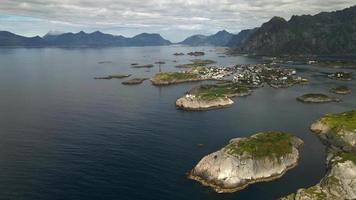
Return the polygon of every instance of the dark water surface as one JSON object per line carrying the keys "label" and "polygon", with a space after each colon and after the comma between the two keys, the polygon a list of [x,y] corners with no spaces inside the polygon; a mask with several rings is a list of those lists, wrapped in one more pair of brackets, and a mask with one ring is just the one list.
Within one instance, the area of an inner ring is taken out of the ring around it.
{"label": "dark water surface", "polygon": [[[312,84],[305,86],[297,86],[287,89],[274,89],[267,87],[256,90],[253,95],[246,98],[237,98],[234,107],[206,112],[187,112],[176,110],[174,101],[192,87],[201,83],[184,84],[160,88],[154,87],[147,81],[137,86],[123,86],[120,80],[94,80],[93,77],[107,75],[114,73],[132,73],[134,77],[150,77],[158,71],[158,67],[150,69],[130,69],[130,63],[150,64],[160,60],[168,62],[161,67],[163,71],[174,69],[174,65],[186,63],[191,57],[186,56],[176,57],[171,54],[178,52],[187,52],[195,50],[205,50],[208,54],[203,58],[211,58],[224,65],[239,63],[254,63],[259,61],[242,57],[222,57],[214,48],[202,47],[192,48],[190,47],[163,47],[86,49],[0,49],[0,199],[48,200],[65,199],[88,200],[108,199],[133,200],[137,199],[168,200],[203,199],[207,200],[274,199],[295,191],[301,187],[307,187],[317,183],[325,172],[325,149],[316,136],[310,133],[309,128],[310,124],[325,113],[346,111],[356,107],[356,82],[343,82],[327,79],[323,73],[337,70],[307,66],[295,66],[302,75],[310,78]],[[232,194],[217,194],[210,189],[186,178],[185,174],[205,155],[217,150],[226,144],[231,138],[251,135],[257,131],[276,130],[292,132],[305,141],[299,166],[290,171],[280,179],[271,182],[256,184],[240,192]],[[331,87],[345,84],[353,89],[354,94],[342,96],[343,102],[317,105],[297,102],[295,98],[307,92],[328,92]],[[97,64],[101,61],[112,61],[112,63]],[[201,148],[196,145],[201,143],[205,145]]]}

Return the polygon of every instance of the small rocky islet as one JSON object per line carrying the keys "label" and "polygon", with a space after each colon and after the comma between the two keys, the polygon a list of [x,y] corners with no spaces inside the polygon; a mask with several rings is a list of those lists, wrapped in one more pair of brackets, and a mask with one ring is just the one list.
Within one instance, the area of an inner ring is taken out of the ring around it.
{"label": "small rocky islet", "polygon": [[297,97],[297,100],[304,103],[325,103],[334,102],[338,102],[341,100],[335,97],[332,97],[325,94],[317,93],[308,93],[310,94],[305,94],[299,97]]}
{"label": "small rocky islet", "polygon": [[356,199],[356,110],[334,114],[328,114],[321,118],[311,125],[311,130],[327,145],[328,151],[326,162],[328,170],[323,179],[317,184],[311,187],[299,189],[296,193],[291,194],[285,197],[281,198],[281,200],[331,200],[340,199],[351,200]]}
{"label": "small rocky islet", "polygon": [[137,85],[142,83],[146,80],[148,79],[146,78],[135,78],[125,81],[122,82],[123,85]]}
{"label": "small rocky islet", "polygon": [[126,78],[131,76],[131,74],[111,74],[113,75],[98,77],[94,77],[94,79],[104,79],[108,80],[115,79],[121,79]]}
{"label": "small rocky islet", "polygon": [[332,88],[331,91],[332,92],[336,94],[347,95],[345,94],[350,94],[352,92],[351,89],[346,86],[337,86],[339,87]]}
{"label": "small rocky islet", "polygon": [[216,63],[216,61],[212,60],[207,60],[209,59],[204,60],[200,59],[195,59],[190,61],[193,63],[184,64],[175,66],[178,68],[187,68],[200,67],[204,67],[204,66]]}
{"label": "small rocky islet", "polygon": [[151,77],[151,81],[153,85],[160,86],[176,84],[180,83],[197,81],[206,80],[196,74],[189,72],[161,72],[157,74],[152,78]]}
{"label": "small rocky islet", "polygon": [[194,51],[196,52],[191,52],[187,53],[187,55],[192,56],[204,56],[205,54],[205,52],[199,51]]}
{"label": "small rocky islet", "polygon": [[131,68],[152,68],[155,66],[153,64],[149,64],[141,65],[135,63],[135,65],[131,65]]}
{"label": "small rocky islet", "polygon": [[224,84],[202,85],[194,88],[190,91],[184,96],[180,98],[176,101],[176,106],[183,110],[188,110],[195,111],[226,107],[231,105],[235,102],[230,98],[240,96],[238,97],[250,95],[252,92],[248,87],[234,83],[226,83]]}
{"label": "small rocky islet", "polygon": [[304,141],[288,133],[273,131],[275,132],[261,132],[247,138],[237,138],[230,140],[229,144],[221,149],[202,158],[199,162],[188,174],[188,178],[195,180],[206,186],[212,187],[216,192],[223,193],[235,192],[241,190],[254,183],[269,181],[279,178],[287,171],[297,165],[299,158],[299,150]]}

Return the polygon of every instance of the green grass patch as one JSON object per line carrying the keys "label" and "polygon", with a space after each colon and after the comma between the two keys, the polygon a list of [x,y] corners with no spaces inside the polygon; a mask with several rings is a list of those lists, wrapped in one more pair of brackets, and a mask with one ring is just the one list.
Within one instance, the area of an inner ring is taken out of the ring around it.
{"label": "green grass patch", "polygon": [[324,123],[325,123],[333,129],[334,129],[338,130],[343,129],[356,132],[355,131],[356,129],[356,110],[352,110],[352,111],[340,113],[338,114],[328,114],[320,120]]}
{"label": "green grass patch", "polygon": [[211,60],[195,59],[190,61],[192,61],[192,63],[184,64],[176,66],[176,67],[181,68],[189,68],[198,67],[202,67],[207,65],[216,63],[216,61]]}
{"label": "green grass patch", "polygon": [[273,157],[279,158],[287,154],[292,153],[293,144],[292,143],[293,137],[291,134],[282,132],[263,132],[244,140],[232,143],[227,146],[227,152],[231,155],[241,155],[245,153],[245,152],[249,154],[254,158]]}
{"label": "green grass patch", "polygon": [[184,80],[197,79],[200,77],[196,74],[185,72],[164,72],[156,74],[153,78],[156,81],[175,81]]}
{"label": "green grass patch", "polygon": [[301,98],[306,99],[311,99],[309,98],[318,99],[324,99],[322,100],[326,99],[330,99],[330,97],[324,94],[306,94],[302,96],[301,97]]}
{"label": "green grass patch", "polygon": [[203,85],[197,88],[193,89],[190,93],[195,95],[205,100],[212,100],[218,98],[222,98],[231,96],[235,95],[239,93],[245,93],[249,92],[249,88],[245,86],[237,84],[224,84],[220,85]]}
{"label": "green grass patch", "polygon": [[309,195],[307,196],[309,197],[316,200],[325,200],[327,196],[326,194],[318,189],[318,186],[313,186],[311,187],[306,189],[305,188],[303,192]]}
{"label": "green grass patch", "polygon": [[351,161],[356,165],[356,154],[354,153],[340,152],[338,153],[334,156],[342,158],[341,159],[341,160],[337,162],[340,162]]}
{"label": "green grass patch", "polygon": [[346,93],[352,91],[346,86],[338,86],[340,87],[336,87],[332,89],[333,92],[340,93]]}

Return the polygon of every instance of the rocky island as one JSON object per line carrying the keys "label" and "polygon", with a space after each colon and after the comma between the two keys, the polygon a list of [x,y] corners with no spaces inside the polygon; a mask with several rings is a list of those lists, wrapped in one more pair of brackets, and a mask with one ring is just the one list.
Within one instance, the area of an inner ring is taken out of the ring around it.
{"label": "rocky island", "polygon": [[321,138],[329,144],[330,144],[334,147],[338,147],[343,149],[345,151],[352,151],[356,153],[356,110],[351,111],[337,114],[328,114],[323,117],[311,125],[311,130],[319,135],[320,139]]}
{"label": "rocky island", "polygon": [[175,66],[178,68],[189,68],[198,67],[202,67],[207,65],[216,63],[216,61],[210,60],[195,59],[190,61],[192,61],[192,63],[184,64]]}
{"label": "rocky island", "polygon": [[139,65],[138,64],[134,65],[130,64],[132,65],[131,68],[151,68],[155,66],[153,64]]}
{"label": "rocky island", "polygon": [[175,56],[182,56],[186,54],[182,53],[177,53],[179,52],[172,54]]}
{"label": "rocky island", "polygon": [[137,85],[142,83],[146,80],[148,79],[146,78],[135,78],[125,81],[122,82],[123,85]]}
{"label": "rocky island", "polygon": [[233,83],[228,83],[224,84],[206,85],[199,86],[194,88],[185,95],[177,100],[176,103],[177,108],[185,110],[196,111],[227,107],[235,102],[229,98],[240,96],[246,96],[251,94],[252,92],[248,87],[241,85]]}
{"label": "rocky island", "polygon": [[306,94],[296,98],[298,99],[296,100],[306,103],[322,103],[335,102],[339,102],[340,100],[340,99],[333,97],[328,96],[328,95],[316,93],[309,93],[311,94]]}
{"label": "rocky island", "polygon": [[341,199],[350,200],[356,199],[356,110],[337,114],[328,114],[312,124],[311,129],[314,132],[327,144],[328,148],[327,165],[328,171],[324,178],[317,184],[311,187],[300,189],[296,192],[280,199],[285,200],[312,200],[316,199],[329,200]]}
{"label": "rocky island", "polygon": [[151,79],[152,84],[158,86],[175,84],[187,82],[191,82],[196,81],[207,80],[201,77],[197,74],[189,72],[162,72],[157,74]]}
{"label": "rocky island", "polygon": [[340,94],[344,95],[349,94],[351,93],[351,89],[346,86],[338,86],[340,87],[332,88],[331,91],[332,92],[336,94]]}
{"label": "rocky island", "polygon": [[186,55],[195,56],[203,56],[206,54],[203,52],[196,51],[194,52],[190,52]]}
{"label": "rocky island", "polygon": [[126,78],[131,76],[131,74],[115,74],[111,75],[102,77],[94,77],[94,79],[108,79],[106,80],[115,79],[119,79]]}
{"label": "rocky island", "polygon": [[203,185],[212,187],[215,191],[220,193],[235,192],[244,189],[249,185],[258,182],[270,181],[279,178],[287,171],[297,165],[299,157],[299,149],[303,142],[302,140],[288,133],[278,132],[261,132],[263,133],[258,133],[248,138],[236,138],[231,140],[229,144],[218,151],[205,156],[189,173],[188,178],[195,180],[203,184]]}

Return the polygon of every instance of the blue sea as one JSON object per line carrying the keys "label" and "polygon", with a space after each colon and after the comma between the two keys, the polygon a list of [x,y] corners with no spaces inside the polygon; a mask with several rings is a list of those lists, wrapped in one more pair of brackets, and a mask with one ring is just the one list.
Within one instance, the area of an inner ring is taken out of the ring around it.
{"label": "blue sea", "polygon": [[[221,67],[236,64],[258,63],[262,60],[242,56],[230,57],[221,57],[224,49],[211,47],[197,47],[167,46],[157,47],[104,48],[100,49],[84,48],[63,49],[57,48],[0,48],[0,199],[33,200],[106,200],[110,199],[129,200],[232,200],[259,199],[264,200],[275,199],[295,191],[299,188],[312,186],[320,181],[326,171],[325,160],[325,147],[309,129],[311,123],[326,113],[347,111],[356,107],[356,81],[344,82],[328,79],[326,73],[338,71],[334,69],[303,65],[285,66],[296,68],[298,73],[310,80],[310,85],[300,85],[285,89],[274,89],[267,86],[254,91],[252,96],[234,99],[236,103],[230,108],[201,112],[185,112],[175,108],[175,100],[193,87],[204,83],[189,83],[165,87],[155,87],[147,80],[142,85],[126,86],[120,83],[127,79],[93,80],[94,76],[105,76],[116,73],[127,73],[132,74],[131,78],[149,78],[159,71],[159,67],[138,69],[131,68],[131,63],[150,64],[159,61],[166,62],[161,67],[162,71],[178,70],[175,65],[188,63],[194,57],[186,56],[172,56],[176,52],[206,51],[206,55],[201,58],[216,60]],[[257,132],[275,130],[291,132],[304,140],[300,164],[276,181],[255,184],[242,191],[230,194],[217,194],[211,189],[186,178],[186,173],[192,169],[202,157],[223,147],[231,138],[248,136]],[[351,95],[341,96],[343,102],[326,104],[305,104],[298,102],[295,98],[308,92],[320,92],[329,94],[331,88],[340,85],[347,85],[355,91]]]}

